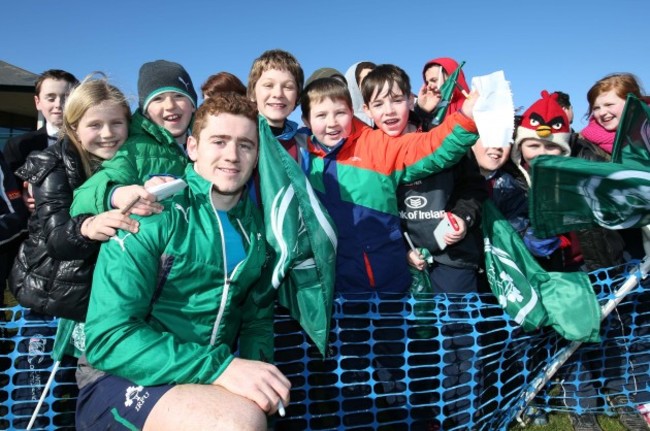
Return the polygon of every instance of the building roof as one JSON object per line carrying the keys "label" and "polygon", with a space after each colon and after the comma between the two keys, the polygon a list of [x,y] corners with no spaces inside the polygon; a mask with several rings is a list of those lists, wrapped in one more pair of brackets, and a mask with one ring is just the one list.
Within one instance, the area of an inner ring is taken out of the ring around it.
{"label": "building roof", "polygon": [[20,89],[26,89],[33,94],[35,83],[39,76],[39,75],[28,71],[8,63],[0,60],[0,90],[3,90],[7,87],[20,87]]}
{"label": "building roof", "polygon": [[25,70],[1,60],[0,61],[0,112],[32,117],[36,120],[37,114],[33,99],[35,83],[39,75]]}

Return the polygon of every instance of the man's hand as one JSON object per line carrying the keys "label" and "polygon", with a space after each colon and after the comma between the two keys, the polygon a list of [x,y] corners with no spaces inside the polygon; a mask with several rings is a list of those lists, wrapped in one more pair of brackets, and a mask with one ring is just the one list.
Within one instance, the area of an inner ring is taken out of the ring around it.
{"label": "man's hand", "polygon": [[213,383],[235,394],[246,398],[254,402],[265,412],[270,416],[278,410],[278,404],[281,400],[286,407],[290,400],[290,393],[291,383],[276,366],[264,362],[235,358],[226,369]]}

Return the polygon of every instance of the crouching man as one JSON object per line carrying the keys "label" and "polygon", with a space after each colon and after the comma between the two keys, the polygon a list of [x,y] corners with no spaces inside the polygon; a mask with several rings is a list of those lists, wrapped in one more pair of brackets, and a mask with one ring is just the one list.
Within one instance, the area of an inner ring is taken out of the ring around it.
{"label": "crouching man", "polygon": [[200,429],[221,430],[267,430],[266,416],[276,413],[280,402],[286,406],[289,401],[290,382],[276,367],[262,361],[273,356],[273,296],[264,290],[273,288],[257,284],[266,255],[262,218],[244,190],[258,158],[257,110],[244,96],[224,95],[209,99],[197,110],[192,135],[188,140],[187,151],[192,161],[185,170],[186,189],[165,201],[163,213],[140,219],[140,232],[133,234],[122,231],[102,247],[94,274],[93,285],[86,325],[86,349],[77,372],[77,380],[80,390],[76,413],[77,429],[125,429],[162,430]]}

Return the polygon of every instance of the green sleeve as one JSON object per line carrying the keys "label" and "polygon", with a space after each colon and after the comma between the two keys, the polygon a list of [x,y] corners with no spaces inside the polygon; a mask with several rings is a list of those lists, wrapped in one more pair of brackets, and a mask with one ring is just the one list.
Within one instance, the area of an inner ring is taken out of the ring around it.
{"label": "green sleeve", "polygon": [[82,186],[75,190],[73,203],[70,211],[72,216],[83,214],[97,214],[112,209],[109,204],[109,196],[112,190],[115,186],[119,186],[137,184],[142,184],[135,160],[134,142],[128,140],[112,159],[104,161],[100,170],[91,176]]}
{"label": "green sleeve", "polygon": [[[273,360],[274,350],[273,324],[275,300],[264,300],[266,305],[257,304],[254,299],[255,295],[249,294],[242,310],[242,324],[239,339],[239,346],[240,356],[245,359],[261,360],[269,363]],[[264,288],[263,283],[257,282],[253,289],[259,289]],[[269,283],[265,285],[267,289],[274,290]],[[259,297],[265,297],[268,295],[263,295]]]}
{"label": "green sleeve", "polygon": [[408,183],[439,172],[452,167],[457,164],[478,139],[474,122],[458,112],[446,117],[444,123],[426,133],[413,133],[405,135],[400,139],[423,141],[417,145],[428,147],[431,136],[435,136],[436,131],[442,131],[448,128],[449,132],[441,139],[439,147],[415,163],[407,166],[402,171],[398,171],[398,181],[402,183]]}
{"label": "green sleeve", "polygon": [[[165,228],[172,223],[163,214],[140,219],[140,231],[135,235],[121,231],[113,238],[102,245],[95,271],[86,325],[86,353],[88,360],[95,368],[127,379],[141,385],[179,384],[188,383],[208,384],[213,382],[230,363],[233,359],[229,346],[221,344],[216,346],[183,340],[173,334],[174,328],[169,323],[160,321],[150,314],[152,299],[157,287],[160,262],[164,254],[164,245],[169,235]],[[172,273],[179,270],[172,266]]]}

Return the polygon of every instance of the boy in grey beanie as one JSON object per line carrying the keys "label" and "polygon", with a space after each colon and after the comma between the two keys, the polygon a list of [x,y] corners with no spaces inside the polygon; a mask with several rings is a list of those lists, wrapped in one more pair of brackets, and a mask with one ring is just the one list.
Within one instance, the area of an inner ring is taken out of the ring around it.
{"label": "boy in grey beanie", "polygon": [[146,113],[148,105],[154,97],[162,93],[170,91],[179,93],[189,98],[195,108],[197,104],[197,94],[195,90],[190,77],[186,70],[180,64],[164,60],[156,60],[142,65],[139,72],[138,86],[139,106],[142,111]]}
{"label": "boy in grey beanie", "polygon": [[123,209],[139,197],[138,201],[129,211],[134,214],[146,216],[162,210],[161,205],[155,202],[155,196],[148,192],[144,187],[156,185],[182,175],[189,160],[185,151],[185,145],[197,104],[197,94],[188,73],[180,64],[164,60],[157,60],[141,65],[138,82],[139,107],[133,115],[129,131],[129,137],[113,158],[103,163],[101,169],[76,190],[71,212],[76,215],[89,213],[96,214],[116,208]]}

